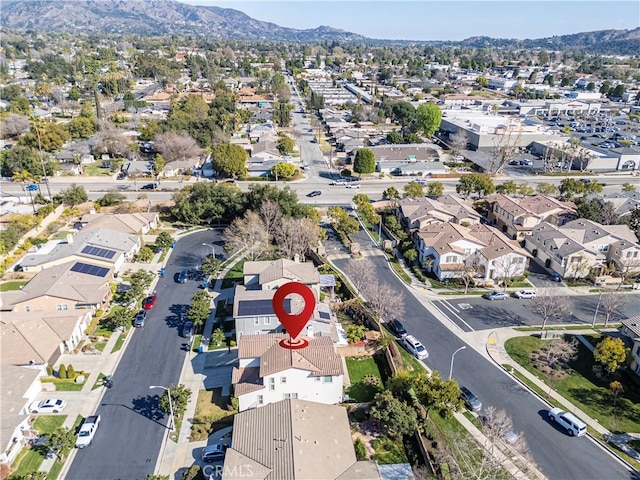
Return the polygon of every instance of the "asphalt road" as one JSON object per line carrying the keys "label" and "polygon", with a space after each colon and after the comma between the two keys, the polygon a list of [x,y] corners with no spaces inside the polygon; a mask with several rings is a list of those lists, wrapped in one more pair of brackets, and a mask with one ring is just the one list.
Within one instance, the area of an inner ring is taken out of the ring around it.
{"label": "asphalt road", "polygon": [[[474,350],[469,347],[455,356],[454,377],[478,396],[485,408],[490,405],[505,410],[511,415],[515,431],[523,433],[529,446],[530,451],[542,472],[551,480],[615,480],[632,478],[630,473],[615,459],[586,437],[572,438],[546,420],[547,406],[537,399],[505,373]],[[370,257],[376,267],[376,277],[379,281],[390,284],[399,291],[404,292],[406,312],[402,318],[407,330],[418,338],[426,347],[430,354],[426,362],[430,368],[440,371],[445,378],[448,374],[452,352],[465,344],[438,321],[404,286],[393,274],[382,256]],[[335,260],[336,265],[344,271],[350,259]]]}
{"label": "asphalt road", "polygon": [[[166,276],[159,279],[156,289],[158,296],[156,305],[149,313],[144,327],[134,331],[131,339],[114,374],[114,387],[106,391],[97,412],[102,418],[93,443],[77,453],[66,477],[69,480],[85,480],[144,479],[147,474],[153,473],[165,433],[168,417],[159,408],[159,398],[164,392],[160,389],[149,390],[150,385],[174,385],[178,383],[186,352],[180,348],[185,340],[178,335],[178,320],[180,312],[185,312],[200,282],[190,281],[185,284],[176,284],[174,277],[185,267],[194,267],[200,264],[203,257],[211,253],[211,247],[201,244],[218,241],[220,232],[202,231],[186,236],[178,242],[166,268]],[[218,246],[216,253],[222,252]]]}
{"label": "asphalt road", "polygon": [[[469,297],[462,299],[448,299],[444,296],[442,300],[432,301],[433,305],[446,315],[462,329],[467,332],[479,330],[513,326],[537,326],[542,324],[542,317],[530,309],[531,300],[512,298],[505,300],[490,301],[479,297]],[[578,324],[592,324],[598,302],[598,295],[580,296],[565,297],[569,304],[569,314],[559,319],[553,318],[548,320],[547,325]],[[640,309],[640,296],[636,294],[627,294],[625,298],[627,303],[611,315],[610,322],[618,321],[623,318],[635,316]],[[604,323],[605,315],[601,305],[598,310],[597,323]]]}

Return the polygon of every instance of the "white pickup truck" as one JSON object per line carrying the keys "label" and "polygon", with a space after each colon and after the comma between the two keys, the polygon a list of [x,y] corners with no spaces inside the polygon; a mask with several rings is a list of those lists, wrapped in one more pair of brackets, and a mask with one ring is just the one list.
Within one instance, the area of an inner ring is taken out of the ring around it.
{"label": "white pickup truck", "polygon": [[80,428],[76,442],[76,448],[83,448],[91,444],[92,441],[101,419],[100,415],[96,415],[94,416],[90,416],[85,419]]}

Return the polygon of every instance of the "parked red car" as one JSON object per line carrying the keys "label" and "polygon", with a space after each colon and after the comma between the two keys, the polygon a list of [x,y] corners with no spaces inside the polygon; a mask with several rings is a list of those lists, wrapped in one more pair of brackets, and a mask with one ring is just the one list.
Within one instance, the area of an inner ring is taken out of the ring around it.
{"label": "parked red car", "polygon": [[155,293],[145,298],[142,305],[144,309],[148,310],[152,309],[155,305],[157,300],[157,296]]}

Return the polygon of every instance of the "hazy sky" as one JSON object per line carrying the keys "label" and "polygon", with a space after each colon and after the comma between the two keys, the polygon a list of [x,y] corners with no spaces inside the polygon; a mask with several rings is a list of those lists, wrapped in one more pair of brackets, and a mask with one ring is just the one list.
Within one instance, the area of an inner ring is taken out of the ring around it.
{"label": "hazy sky", "polygon": [[258,20],[267,21],[286,27],[305,29],[326,25],[360,34],[371,38],[421,40],[460,40],[473,36],[489,36],[497,38],[537,38],[588,31],[611,29],[632,29],[640,26],[640,1],[584,1],[566,0],[544,1],[517,0],[501,1],[456,0],[440,1],[419,0],[409,1],[344,0],[339,2],[322,0],[257,1],[231,0],[224,1],[208,0],[178,0],[185,3],[237,9]]}

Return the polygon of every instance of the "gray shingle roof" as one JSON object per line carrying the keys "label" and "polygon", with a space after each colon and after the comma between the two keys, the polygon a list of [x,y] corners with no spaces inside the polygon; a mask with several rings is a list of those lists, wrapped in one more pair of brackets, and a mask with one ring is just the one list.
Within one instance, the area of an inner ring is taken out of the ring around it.
{"label": "gray shingle roof", "polygon": [[227,452],[224,467],[224,479],[241,478],[240,465],[254,465],[248,459],[256,463],[261,469],[250,478],[269,480],[334,480],[340,478],[348,480],[359,478],[363,480],[380,479],[374,464],[366,476],[356,476],[348,473],[357,463],[352,443],[348,418],[344,407],[293,399],[278,402],[236,414],[234,421],[234,433],[231,447]]}

